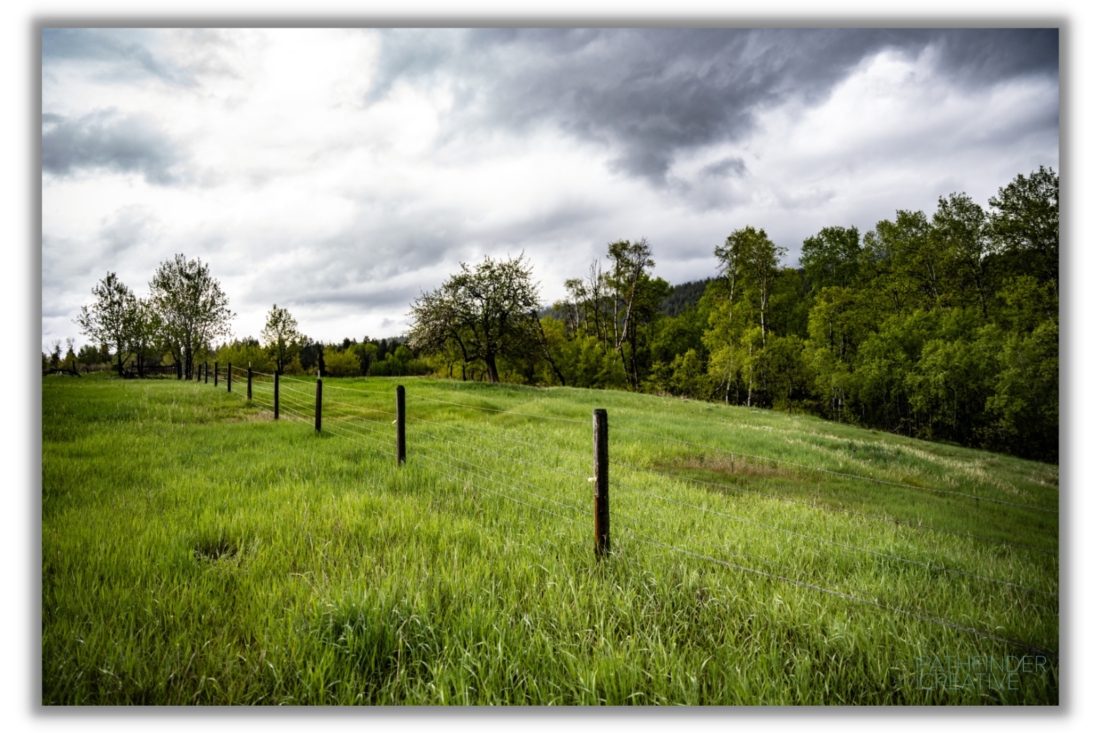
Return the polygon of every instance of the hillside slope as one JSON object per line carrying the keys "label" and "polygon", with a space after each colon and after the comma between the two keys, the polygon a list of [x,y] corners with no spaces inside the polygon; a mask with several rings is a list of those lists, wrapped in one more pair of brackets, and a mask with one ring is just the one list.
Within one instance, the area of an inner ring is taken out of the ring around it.
{"label": "hillside slope", "polygon": [[[284,379],[281,420],[271,420],[271,385],[257,380],[250,404],[239,381],[231,394],[210,384],[47,378],[43,385],[43,703],[69,703],[886,704],[1049,704],[1058,702],[1058,468],[1005,456],[910,440],[810,418],[619,392],[406,379],[408,462],[394,460],[394,380],[327,380],[320,436],[313,431],[313,382]],[[592,409],[608,410],[612,555],[597,561],[592,549]],[[957,689],[924,673],[950,655],[996,661],[1001,667]],[[1006,656],[1017,660],[1017,672],[1002,670]]]}

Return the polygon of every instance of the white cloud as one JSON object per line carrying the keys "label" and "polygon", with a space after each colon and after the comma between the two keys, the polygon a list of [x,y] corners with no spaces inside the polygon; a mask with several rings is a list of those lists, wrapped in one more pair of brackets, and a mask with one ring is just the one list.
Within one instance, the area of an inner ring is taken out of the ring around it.
{"label": "white cloud", "polygon": [[[291,308],[304,331],[318,339],[394,335],[402,330],[409,303],[420,291],[434,289],[462,262],[525,252],[534,265],[546,302],[561,297],[565,278],[581,275],[611,240],[647,237],[654,246],[658,274],[673,283],[712,275],[714,246],[738,226],[761,226],[796,259],[801,240],[829,224],[868,226],[899,208],[930,208],[938,195],[961,189],[982,202],[1016,174],[1057,162],[1057,85],[1041,77],[1010,77],[988,88],[953,82],[933,55],[883,51],[866,57],[824,94],[788,93],[800,79],[782,81],[754,107],[751,132],[729,137],[715,126],[718,92],[705,86],[706,112],[676,111],[674,119],[711,126],[705,134],[686,131],[682,145],[671,128],[654,138],[674,147],[653,152],[653,160],[670,160],[666,186],[621,164],[623,149],[609,130],[623,130],[630,146],[647,137],[631,136],[632,117],[664,103],[616,93],[633,104],[630,110],[599,109],[598,127],[584,129],[584,110],[601,108],[591,97],[560,125],[531,111],[555,109],[522,86],[525,63],[560,94],[569,77],[554,78],[557,55],[538,56],[524,43],[502,46],[463,65],[463,34],[448,31],[416,31],[415,38],[439,42],[406,44],[381,74],[380,48],[405,36],[395,32],[269,29],[265,30],[121,32],[111,39],[131,51],[85,62],[64,56],[43,70],[43,112],[80,118],[106,106],[144,121],[176,146],[177,185],[150,185],[136,168],[110,167],[43,179],[43,340],[76,335],[70,318],[109,269],[141,293],[157,264],[178,252],[207,261],[231,298],[237,335],[258,334],[272,302]],[[668,68],[690,77],[694,56],[687,55]],[[512,116],[508,99],[529,106]],[[585,68],[573,58],[562,74]],[[681,35],[677,47],[699,54]],[[630,79],[629,71],[617,70],[609,78]],[[494,63],[506,81],[497,90]],[[650,154],[634,148],[635,163]]]}

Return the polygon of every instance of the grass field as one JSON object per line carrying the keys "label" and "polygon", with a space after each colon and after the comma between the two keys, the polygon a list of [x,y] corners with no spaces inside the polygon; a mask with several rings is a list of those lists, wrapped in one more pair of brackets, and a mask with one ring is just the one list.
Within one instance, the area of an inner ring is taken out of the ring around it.
{"label": "grass field", "polygon": [[[102,376],[43,378],[42,585],[42,699],[45,704],[1049,704],[1058,703],[1058,514],[1059,492],[1058,467],[951,446],[921,442],[800,416],[634,394],[414,379],[325,380],[324,430],[314,435],[311,382],[283,380],[283,418],[272,420],[269,385],[256,384],[256,402],[209,384],[168,380],[124,381]],[[612,555],[599,561],[593,553],[591,414],[599,406],[610,413]],[[399,467],[394,456],[393,403],[398,382],[408,393],[408,461]],[[960,657],[971,662],[969,679],[935,677]],[[992,680],[972,659],[997,660]]]}

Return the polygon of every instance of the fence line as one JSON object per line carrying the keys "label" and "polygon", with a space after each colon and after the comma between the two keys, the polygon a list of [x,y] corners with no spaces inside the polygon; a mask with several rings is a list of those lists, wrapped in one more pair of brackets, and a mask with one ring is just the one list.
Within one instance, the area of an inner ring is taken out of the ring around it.
{"label": "fence line", "polygon": [[[325,404],[335,404],[340,405],[354,409],[377,413],[389,416],[395,416],[397,412],[391,412],[368,407],[348,404],[325,398]],[[326,383],[326,389],[328,386]]]}
{"label": "fence line", "polygon": [[[583,474],[563,469],[529,461],[505,454],[500,453],[484,448],[473,446],[468,446],[473,450],[503,458],[539,468],[565,474],[574,477],[578,477],[587,480],[591,476],[588,474]],[[438,436],[430,432],[415,429],[411,430],[416,434],[429,436],[432,439],[437,440],[460,447],[464,447],[462,445]]]}
{"label": "fence line", "polygon": [[543,416],[485,407],[452,402],[424,396],[420,395],[408,395],[412,398],[473,409],[492,412],[503,413],[511,415],[527,417],[536,419],[553,420],[590,426],[590,422],[551,416]]}
{"label": "fence line", "polygon": [[653,493],[615,481],[612,485],[654,498],[759,527],[764,529],[781,532],[794,536],[838,547],[924,567],[928,569],[945,572],[1012,587],[1022,590],[1057,598],[1056,594],[1020,584],[936,565],[835,541],[756,521]]}
{"label": "fence line", "polygon": [[795,580],[739,565],[683,549],[641,536],[640,541],[664,547],[673,551],[743,571],[782,581],[879,608],[916,618],[994,641],[1026,649],[1058,660],[1058,655],[1048,650],[1024,642],[997,636],[950,621],[937,619],[926,615],[859,598],[845,593],[820,587],[806,582]]}
{"label": "fence line", "polygon": [[847,478],[851,478],[906,489],[958,496],[970,499],[1048,513],[1058,515],[1058,511],[1034,506],[1021,504],[954,491],[917,486],[884,480],[795,463],[781,459],[737,452],[722,448],[657,434],[635,429],[614,425],[616,430],[644,435],[660,439],[708,449],[741,457],[775,462],[797,468]]}
{"label": "fence line", "polygon": [[[811,578],[819,583],[827,583],[839,588],[843,588],[846,592],[828,589],[816,584],[797,580],[752,568],[746,567],[664,543],[642,534],[628,524],[624,524],[624,528],[644,543],[666,548],[666,549],[742,571],[752,573],[832,595],[954,629],[994,641],[1032,650],[1057,659],[1057,655],[1047,650],[1022,642],[993,635],[983,631],[965,626],[945,617],[938,618],[923,609],[907,610],[895,601],[882,603],[883,597],[875,593],[849,587],[835,581],[820,579],[807,572],[787,567],[775,562],[727,548],[720,547],[713,542],[704,538],[695,538],[712,547],[735,556],[746,557],[758,562],[779,568],[788,573]],[[645,491],[616,481],[616,485],[631,491],[705,512],[725,517],[748,524],[782,532],[805,539],[919,566],[984,581],[996,583],[1047,596],[1057,598],[1054,594],[1014,583],[929,564],[876,551],[768,525],[750,520]],[[822,508],[915,527],[973,538],[1053,554],[1057,553],[1040,548],[992,539],[950,530],[939,529],[862,513],[809,503],[763,493],[738,489],[737,487],[678,476],[647,468],[627,466],[636,470],[644,470],[673,479],[718,486],[727,489],[739,490],[803,504],[818,509]],[[416,453],[427,460],[479,480],[494,481],[488,474],[518,482],[534,489],[554,491],[553,490],[512,477],[489,468],[466,461],[448,452],[434,451],[422,446]],[[386,423],[361,416],[351,415],[330,407],[330,411],[343,416],[347,419],[331,418],[328,422],[335,435],[351,440],[359,440],[364,438],[383,445],[390,446],[390,442],[379,439],[363,422],[387,428]],[[413,432],[428,439],[444,443],[459,449],[468,449],[547,470],[555,471],[577,477],[588,478],[583,474],[579,474],[543,464],[520,459],[514,456],[448,440],[432,432],[430,428]],[[811,470],[819,470],[828,473],[887,484],[893,483],[850,474],[845,474],[791,463],[783,460],[738,453],[704,445],[630,429],[617,428],[629,432],[634,432],[658,438],[712,449],[734,455],[773,461]],[[580,424],[589,424],[579,421],[549,416],[541,416],[462,404],[422,397],[418,395],[409,395],[421,399],[464,407],[539,419],[547,419]],[[586,508],[561,502],[542,494],[525,490],[513,484],[497,480],[497,484],[573,511],[586,512]],[[508,494],[498,492],[484,486],[473,484],[478,488],[534,509],[571,521],[577,520],[545,508],[528,503]],[[286,410],[289,416],[294,417],[308,423],[310,418],[287,406],[287,402],[295,407],[301,406],[292,398],[286,401],[280,400],[280,408]],[[652,523],[617,512],[615,516],[627,523],[637,523],[655,527]],[[477,432],[460,426],[448,425],[421,418],[411,418],[441,428],[456,428],[470,432]],[[487,436],[535,448],[545,448],[551,446],[541,446],[500,436]],[[369,411],[382,412],[377,410],[336,402],[343,406],[358,410],[365,409]],[[465,468],[433,456],[443,456],[466,466]],[[554,449],[570,455],[580,455],[578,452]],[[657,525],[656,528],[663,531],[675,531]],[[306,394],[292,388],[286,388],[293,393]],[[867,600],[857,595],[869,596],[878,600]],[[921,488],[907,486],[902,484],[893,484],[906,488]],[[945,491],[940,493],[951,493],[966,496],[968,495]],[[366,433],[358,432],[355,428],[368,431]],[[995,503],[1007,503],[994,500],[986,500]],[[624,466],[620,461],[615,465]],[[307,413],[309,408],[301,408]],[[346,390],[350,391],[363,392],[360,390]]]}
{"label": "fence line", "polygon": [[349,423],[354,420],[369,424],[373,426],[388,427],[391,423],[387,423],[362,417],[349,415],[333,408],[329,408],[322,414],[331,413],[335,413],[343,417],[337,418],[325,418],[325,422],[336,422]]}
{"label": "fence line", "polygon": [[[889,523],[913,527],[920,530],[937,532],[963,536],[982,541],[1004,545],[1018,547],[1056,556],[1058,552],[1039,547],[945,529],[906,520],[895,519],[813,502],[809,502],[789,497],[741,488],[735,486],[675,475],[643,467],[625,466],[630,469],[650,472],[676,480],[713,486],[720,488],[768,497],[776,500],[789,502],[821,510],[847,514]],[[624,467],[623,462],[614,462],[616,466]]]}
{"label": "fence line", "polygon": [[[365,438],[386,446],[390,448],[390,443],[388,442],[364,433],[357,433],[347,428],[329,424],[328,428],[333,430],[338,436],[347,438],[350,435],[356,438]],[[340,434],[344,432],[344,436]]]}
{"label": "fence line", "polygon": [[288,392],[302,395],[312,399],[315,395],[292,388],[280,383],[280,394],[284,391]]}
{"label": "fence line", "polygon": [[[702,542],[712,548],[728,555],[746,558],[778,569],[785,572],[813,580],[817,583],[827,584],[847,592],[890,603],[909,610],[913,610],[935,616],[931,612],[889,599],[873,591],[868,591],[852,587],[831,579],[819,577],[808,571],[790,567],[777,562],[719,545],[709,540],[696,538],[689,538],[666,527],[647,521],[621,514],[615,514],[618,519],[645,525],[652,529],[677,535],[682,539],[694,539]],[[937,618],[946,618],[941,616]]]}
{"label": "fence line", "polygon": [[591,460],[592,456],[589,454],[556,447],[549,445],[539,445],[506,437],[498,434],[487,435],[482,432],[456,425],[438,422],[409,415],[408,419],[414,420],[427,423],[445,428],[451,428],[473,433],[481,437],[491,437],[496,440],[501,440],[526,446],[542,450],[551,450],[572,456],[583,457],[587,460]]}
{"label": "fence line", "polygon": [[[532,488],[542,489],[545,488],[523,480],[508,476],[497,471],[471,463],[449,453],[441,453],[441,454],[470,467],[474,470],[482,471],[513,480]],[[563,507],[583,512],[587,509],[575,505],[566,504],[540,494],[532,494]],[[481,478],[489,478],[482,475]],[[529,494],[532,492],[524,492]]]}
{"label": "fence line", "polygon": [[[548,509],[530,504],[507,494],[500,493],[482,485],[477,485],[478,488],[537,510],[553,515],[571,522],[576,522],[580,521],[574,517],[563,515]],[[420,453],[420,456],[430,461],[444,465],[454,470],[474,476],[475,478],[484,479],[485,477],[474,474],[470,471],[453,465],[441,460],[434,458],[426,452]],[[509,488],[520,489],[509,484],[502,484]]]}

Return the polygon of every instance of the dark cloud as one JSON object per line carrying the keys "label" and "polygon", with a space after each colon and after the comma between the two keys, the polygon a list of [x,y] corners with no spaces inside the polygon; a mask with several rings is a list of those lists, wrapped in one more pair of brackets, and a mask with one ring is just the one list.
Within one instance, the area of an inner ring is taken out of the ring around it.
{"label": "dark cloud", "polygon": [[47,28],[42,30],[42,61],[44,67],[61,62],[101,63],[107,68],[98,75],[101,79],[125,83],[143,77],[152,77],[171,85],[188,86],[194,83],[190,73],[153,53],[145,42],[148,31],[124,29],[91,29]]}
{"label": "dark cloud", "polygon": [[581,140],[610,147],[612,170],[666,186],[670,166],[679,153],[722,142],[738,142],[754,130],[758,111],[791,100],[807,104],[820,102],[868,56],[890,48],[912,57],[928,48],[933,51],[937,72],[957,84],[980,86],[1034,73],[1057,79],[1058,30],[752,29],[633,29],[629,30],[481,29],[461,35],[391,32],[384,37],[378,78],[371,96],[377,100],[399,80],[450,79],[457,99],[452,134],[505,127],[521,133],[534,126],[549,124]]}
{"label": "dark cloud", "polygon": [[150,122],[139,116],[121,116],[114,110],[101,110],[75,119],[65,118],[55,114],[44,114],[42,132],[42,172],[66,177],[82,169],[103,170],[116,173],[141,173],[148,183],[163,186],[182,183],[179,169],[182,163],[182,156],[174,142]]}
{"label": "dark cloud", "polygon": [[705,166],[701,171],[702,176],[713,178],[744,177],[747,171],[746,165],[744,161],[741,157],[731,156]]}

